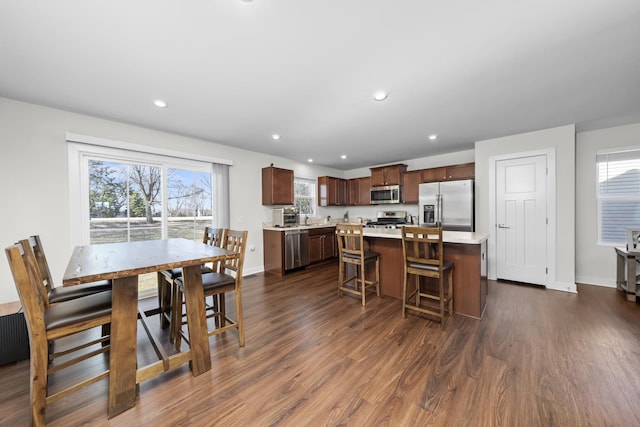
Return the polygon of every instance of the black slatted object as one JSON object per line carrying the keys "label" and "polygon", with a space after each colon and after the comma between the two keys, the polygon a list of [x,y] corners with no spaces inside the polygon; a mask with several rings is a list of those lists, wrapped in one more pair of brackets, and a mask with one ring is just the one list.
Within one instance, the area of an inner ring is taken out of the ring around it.
{"label": "black slatted object", "polygon": [[29,359],[29,340],[26,322],[22,311],[8,315],[0,316],[0,365],[11,363],[23,360]]}

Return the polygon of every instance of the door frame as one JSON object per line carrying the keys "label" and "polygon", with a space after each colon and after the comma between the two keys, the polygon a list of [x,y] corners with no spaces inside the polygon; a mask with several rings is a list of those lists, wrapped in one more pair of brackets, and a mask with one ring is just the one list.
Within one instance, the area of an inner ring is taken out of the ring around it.
{"label": "door frame", "polygon": [[546,257],[547,271],[545,288],[556,289],[556,169],[555,148],[512,153],[494,156],[489,157],[489,224],[490,230],[487,249],[488,253],[488,278],[492,280],[497,280],[497,246],[496,231],[497,227],[496,218],[497,205],[496,188],[496,184],[497,162],[501,161],[510,160],[526,157],[531,157],[543,155],[547,157],[547,194],[546,196],[548,224],[546,230]]}

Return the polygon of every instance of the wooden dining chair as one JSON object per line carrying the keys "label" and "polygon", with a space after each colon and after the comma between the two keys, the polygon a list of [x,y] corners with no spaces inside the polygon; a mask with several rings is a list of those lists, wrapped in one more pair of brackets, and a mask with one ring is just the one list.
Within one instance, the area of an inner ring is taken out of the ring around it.
{"label": "wooden dining chair", "polygon": [[[442,228],[432,228],[410,227],[404,226],[402,230],[402,236],[404,263],[403,301],[402,310],[402,318],[406,317],[406,311],[411,310],[430,315],[439,319],[442,329],[445,329],[445,314],[453,315],[453,262],[444,260],[444,256],[442,236]],[[422,277],[437,279],[437,285],[434,290],[421,280]],[[444,279],[445,273],[448,277],[448,287],[444,288]],[[415,277],[414,285],[410,288],[410,276]]]}
{"label": "wooden dining chair", "polygon": [[66,301],[90,295],[97,293],[112,290],[112,280],[104,280],[73,286],[54,286],[54,282],[51,275],[41,240],[39,235],[34,235],[20,242],[25,250],[30,247],[35,257],[36,265],[42,279],[42,285],[45,290],[45,305]]}
{"label": "wooden dining chair", "polygon": [[[246,244],[248,232],[231,230],[226,229],[224,233],[224,237],[221,247],[237,254],[228,258],[220,264],[218,271],[203,274],[202,280],[205,299],[211,295],[214,304],[206,306],[207,318],[215,318],[215,327],[207,332],[209,336],[216,335],[231,329],[238,329],[240,347],[244,347],[244,328],[242,304],[242,278]],[[184,332],[182,326],[187,323],[182,308],[184,296],[184,284],[181,277],[176,282],[176,292],[178,304],[176,306],[180,311],[175,316],[175,347],[179,352],[182,338],[188,343],[190,338]],[[226,295],[230,292],[234,292],[236,309],[236,320],[231,319],[226,313]]]}
{"label": "wooden dining chair", "polygon": [[[157,273],[158,297],[160,310],[161,326],[164,330],[173,321],[174,311],[172,307],[176,305],[174,300],[176,295],[175,286],[176,288],[175,280],[182,277],[182,268],[173,268],[175,269],[160,271]],[[218,247],[220,246],[224,237],[224,229],[206,226],[204,230],[203,243]],[[202,272],[203,274],[218,270],[218,265],[202,265]],[[173,342],[175,338],[175,328],[171,328],[170,333],[170,341]]]}
{"label": "wooden dining chair", "polygon": [[5,249],[13,277],[24,312],[29,336],[30,352],[30,391],[31,425],[42,427],[45,423],[45,410],[47,405],[100,380],[108,377],[109,373],[108,369],[49,395],[48,384],[49,375],[95,356],[105,353],[109,350],[109,345],[104,345],[105,337],[84,341],[79,345],[61,352],[66,356],[64,362],[52,363],[49,356],[49,342],[100,326],[111,324],[111,290],[45,306],[46,294],[42,285],[42,279],[34,255],[29,246],[21,242]]}
{"label": "wooden dining chair", "polygon": [[[366,250],[364,241],[363,226],[360,224],[337,224],[336,227],[339,255],[339,271],[338,294],[341,299],[343,291],[360,297],[362,306],[366,306],[366,293],[369,289],[376,292],[376,296],[380,296],[380,266],[379,261],[380,255],[376,252]],[[374,267],[375,280],[366,280],[366,270],[367,264],[373,263]]]}

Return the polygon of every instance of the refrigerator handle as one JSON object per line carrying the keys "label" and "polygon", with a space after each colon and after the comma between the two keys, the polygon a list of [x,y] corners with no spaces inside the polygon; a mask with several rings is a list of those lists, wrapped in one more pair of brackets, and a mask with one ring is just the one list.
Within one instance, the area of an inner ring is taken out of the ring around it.
{"label": "refrigerator handle", "polygon": [[438,193],[436,196],[436,226],[441,228],[442,224],[442,194]]}

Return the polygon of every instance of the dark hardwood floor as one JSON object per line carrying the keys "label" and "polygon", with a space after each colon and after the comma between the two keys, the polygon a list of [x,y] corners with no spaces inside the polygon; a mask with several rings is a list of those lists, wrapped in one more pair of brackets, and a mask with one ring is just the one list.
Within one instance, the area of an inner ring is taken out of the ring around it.
{"label": "dark hardwood floor", "polygon": [[[300,426],[340,425],[371,426],[640,426],[640,307],[628,301],[614,289],[579,285],[577,295],[499,282],[490,282],[487,308],[482,321],[455,315],[443,332],[438,324],[414,315],[402,320],[400,300],[370,296],[364,309],[354,297],[337,298],[337,263],[307,269],[281,278],[260,274],[244,279],[246,346],[240,349],[235,331],[211,338],[212,370],[194,379],[186,366],[141,384],[137,406],[110,420],[106,418],[107,386],[106,380],[48,406],[46,417],[50,426],[92,425],[135,426],[143,425]],[[22,426],[28,424],[28,361],[0,367],[0,425]],[[146,340],[141,334],[139,364],[145,357]]]}

